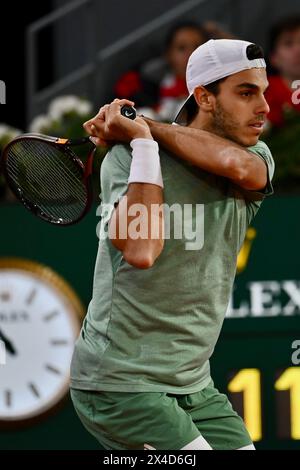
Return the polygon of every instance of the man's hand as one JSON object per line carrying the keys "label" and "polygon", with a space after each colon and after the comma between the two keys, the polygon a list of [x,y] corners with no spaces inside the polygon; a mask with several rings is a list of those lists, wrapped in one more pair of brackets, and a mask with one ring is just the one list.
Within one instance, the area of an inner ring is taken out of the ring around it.
{"label": "man's hand", "polygon": [[121,115],[121,107],[124,105],[134,106],[134,102],[124,99],[115,99],[111,104],[107,104],[101,107],[97,115],[89,121],[85,122],[83,126],[86,132],[91,136],[93,141],[96,145],[107,146],[111,145],[115,142],[124,142],[128,143],[135,138],[142,138],[153,139],[148,125],[142,118],[138,117],[136,119],[132,120]]}

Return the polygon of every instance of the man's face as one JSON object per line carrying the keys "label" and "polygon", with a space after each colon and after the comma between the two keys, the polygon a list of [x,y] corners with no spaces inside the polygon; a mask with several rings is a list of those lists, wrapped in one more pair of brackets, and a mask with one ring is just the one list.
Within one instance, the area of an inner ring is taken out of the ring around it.
{"label": "man's face", "polygon": [[271,59],[272,65],[277,68],[281,75],[290,80],[295,80],[300,79],[300,28],[291,31],[287,31],[282,33],[278,38],[274,52],[271,55]]}
{"label": "man's face", "polygon": [[174,73],[178,76],[185,79],[186,69],[188,60],[193,51],[199,46],[204,43],[205,40],[200,31],[195,28],[187,27],[186,28],[182,28],[177,31],[169,48],[167,52],[167,59]]}
{"label": "man's face", "polygon": [[268,83],[265,69],[261,68],[256,68],[243,71],[232,75],[226,78],[219,86],[219,92],[217,96],[213,97],[214,101],[214,108],[211,118],[211,127],[212,131],[219,135],[236,142],[243,146],[251,146],[256,144],[263,130],[263,126],[266,116],[269,111],[269,107],[264,96]]}

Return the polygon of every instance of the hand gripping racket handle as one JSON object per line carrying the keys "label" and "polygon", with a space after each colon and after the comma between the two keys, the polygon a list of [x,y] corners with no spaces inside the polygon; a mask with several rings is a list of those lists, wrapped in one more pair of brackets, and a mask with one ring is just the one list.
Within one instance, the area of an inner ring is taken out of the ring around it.
{"label": "hand gripping racket handle", "polygon": [[[80,145],[89,142],[93,143],[93,141],[90,135],[89,137],[85,137],[78,139],[59,139],[59,143],[66,143],[70,145]],[[123,116],[133,120],[136,118],[137,112],[136,114],[136,109],[132,106],[127,105],[123,105],[121,108],[121,113]]]}
{"label": "hand gripping racket handle", "polygon": [[[92,174],[93,164],[93,160],[96,149],[96,145],[91,151],[88,156],[85,167],[84,179],[87,185],[91,188],[92,188],[91,176]],[[127,105],[123,105],[121,108],[121,113],[123,116],[133,120],[136,118],[136,109],[132,106]],[[82,138],[80,143],[83,143],[89,141],[93,143],[95,145],[91,139],[91,137]],[[74,140],[72,140],[72,144],[74,144]]]}
{"label": "hand gripping racket handle", "polygon": [[121,114],[126,117],[132,120],[134,120],[136,117],[136,109],[132,106],[127,105],[123,105],[121,108]]}

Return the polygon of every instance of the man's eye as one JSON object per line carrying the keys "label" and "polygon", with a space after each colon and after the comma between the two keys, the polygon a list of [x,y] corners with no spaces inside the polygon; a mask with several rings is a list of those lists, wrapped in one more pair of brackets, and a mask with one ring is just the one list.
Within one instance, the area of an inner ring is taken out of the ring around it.
{"label": "man's eye", "polygon": [[252,92],[248,91],[249,92],[242,92],[241,95],[244,96],[248,97],[252,95]]}

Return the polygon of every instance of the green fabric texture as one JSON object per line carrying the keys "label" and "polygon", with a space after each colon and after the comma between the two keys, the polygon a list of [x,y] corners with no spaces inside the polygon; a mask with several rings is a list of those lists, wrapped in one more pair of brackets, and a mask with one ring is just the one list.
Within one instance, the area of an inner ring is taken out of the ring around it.
{"label": "green fabric texture", "polygon": [[77,414],[85,427],[99,442],[105,449],[124,450],[142,450],[145,443],[159,450],[177,450],[181,449],[201,434],[213,450],[233,450],[251,444],[251,439],[242,420],[233,409],[226,396],[218,391],[212,381],[207,387],[196,393],[184,395],[178,395],[156,392],[142,392],[137,394],[125,392],[95,392],[76,390],[71,389],[71,395]]}
{"label": "green fabric texture", "polygon": [[[163,251],[150,269],[138,269],[129,265],[107,237],[100,237],[94,275],[93,294],[81,332],[76,344],[71,367],[71,386],[77,389],[128,392],[162,392],[184,394],[197,392],[206,387],[210,380],[209,358],[212,354],[220,332],[229,301],[236,270],[236,260],[247,229],[265,197],[273,193],[271,181],[274,171],[274,163],[268,147],[261,141],[255,146],[248,149],[258,155],[266,162],[268,169],[268,184],[263,192],[242,190],[228,179],[203,171],[160,149],[162,174],[164,183],[164,201],[169,207],[175,205],[184,215],[186,224],[193,229],[199,238],[201,247],[196,250],[184,223],[182,238],[177,238],[178,219],[170,223],[170,238],[166,239]],[[116,144],[106,156],[101,167],[101,230],[105,231],[114,206],[126,192],[131,162],[130,147]],[[201,246],[201,233],[205,237]]]}

